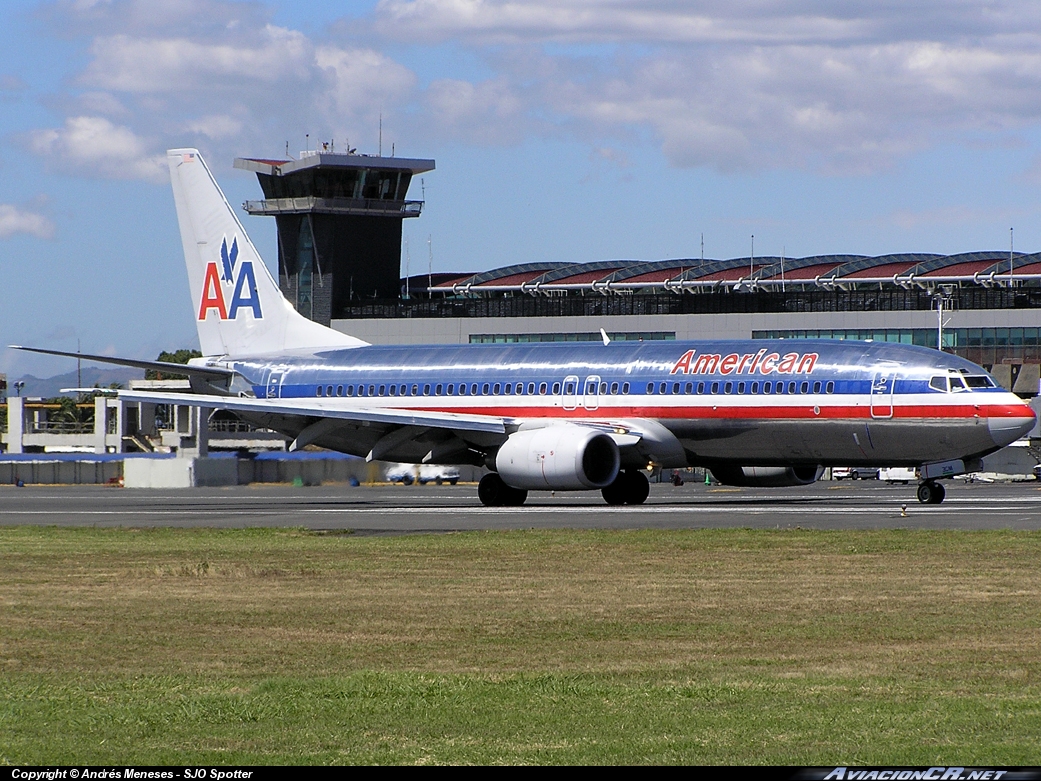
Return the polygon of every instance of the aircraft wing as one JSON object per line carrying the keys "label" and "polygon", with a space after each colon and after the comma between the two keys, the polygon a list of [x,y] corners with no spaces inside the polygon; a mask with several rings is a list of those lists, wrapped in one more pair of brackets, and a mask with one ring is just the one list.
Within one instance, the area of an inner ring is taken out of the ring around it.
{"label": "aircraft wing", "polygon": [[195,406],[236,411],[297,415],[348,420],[482,432],[505,433],[505,420],[498,416],[419,410],[344,407],[341,402],[316,398],[264,399],[217,395],[119,390],[118,397],[131,402],[138,402]]}

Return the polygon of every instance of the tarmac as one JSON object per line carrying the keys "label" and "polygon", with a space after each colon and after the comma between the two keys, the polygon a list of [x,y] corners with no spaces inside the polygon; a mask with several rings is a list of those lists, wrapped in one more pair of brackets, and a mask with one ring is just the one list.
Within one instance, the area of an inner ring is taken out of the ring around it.
{"label": "tarmac", "polygon": [[947,497],[942,505],[921,505],[915,498],[915,485],[891,485],[877,481],[820,482],[810,486],[778,489],[754,489],[719,486],[654,484],[647,502],[639,506],[607,506],[597,492],[556,493],[531,491],[526,506],[488,509],[479,503],[475,485],[351,486],[342,484],[307,487],[260,485],[220,488],[172,489],[130,489],[101,486],[0,486],[0,526],[41,525],[92,527],[291,527],[373,534],[441,533],[455,531],[542,528],[605,529],[782,528],[843,529],[1041,529],[1041,483],[1034,481],[1015,483],[971,483],[946,480]]}

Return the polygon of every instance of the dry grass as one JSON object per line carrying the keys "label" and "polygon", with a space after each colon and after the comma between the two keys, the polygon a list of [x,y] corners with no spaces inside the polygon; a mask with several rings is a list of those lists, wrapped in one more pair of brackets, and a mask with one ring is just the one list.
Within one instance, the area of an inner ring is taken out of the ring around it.
{"label": "dry grass", "polygon": [[[46,691],[41,710],[63,698],[137,709],[132,680],[147,681],[140,696],[198,708],[212,694],[252,703],[255,712],[202,719],[211,734],[215,723],[311,725],[315,715],[291,701],[328,688],[382,692],[364,700],[404,719],[360,740],[354,753],[340,754],[299,741],[301,754],[233,732],[218,741],[224,754],[266,761],[722,761],[806,762],[858,758],[933,762],[939,753],[915,754],[909,747],[938,745],[961,750],[967,722],[973,724],[972,751],[995,762],[1037,762],[1030,736],[1041,731],[1038,673],[1041,642],[1041,535],[1032,533],[735,531],[519,532],[378,538],[279,531],[0,529],[0,672],[0,760],[48,761],[46,740],[34,748],[30,726],[5,747],[3,718],[44,718],[22,700],[30,690]],[[416,702],[450,701],[440,736],[414,745]],[[206,746],[189,730],[180,749],[159,741],[144,757],[188,761]],[[503,714],[459,725],[447,714],[480,712],[484,702],[515,710],[516,725]],[[634,743],[621,755],[600,742],[614,730]],[[133,744],[124,741],[116,754],[88,752],[96,761],[124,761]],[[693,728],[688,720],[712,716],[717,727]],[[269,692],[279,690],[277,714],[266,705]],[[85,761],[78,742],[64,756]],[[89,724],[73,734],[102,734]],[[906,743],[899,758],[885,752]],[[676,704],[701,703],[692,713]]]}

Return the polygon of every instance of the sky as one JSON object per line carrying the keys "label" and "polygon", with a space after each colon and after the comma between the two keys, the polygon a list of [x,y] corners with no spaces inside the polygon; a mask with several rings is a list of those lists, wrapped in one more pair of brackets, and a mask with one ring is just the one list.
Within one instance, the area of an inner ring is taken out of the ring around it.
{"label": "sky", "polygon": [[[823,3],[806,0],[645,0],[378,0],[291,2],[212,0],[5,0],[0,7],[0,342],[141,358],[197,344],[164,150],[198,146],[233,205],[262,196],[255,175],[231,167],[235,156],[277,157],[330,141],[368,153],[382,152],[436,160],[436,169],[414,182],[408,197],[426,200],[422,217],[405,221],[401,271],[477,271],[521,262],[700,257],[732,258],[755,255],[943,253],[1009,249],[1041,251],[1041,4],[1027,0],[863,0]],[[0,349],[0,372],[46,376],[70,370],[69,361]],[[276,261],[274,220],[240,215],[270,268]]]}

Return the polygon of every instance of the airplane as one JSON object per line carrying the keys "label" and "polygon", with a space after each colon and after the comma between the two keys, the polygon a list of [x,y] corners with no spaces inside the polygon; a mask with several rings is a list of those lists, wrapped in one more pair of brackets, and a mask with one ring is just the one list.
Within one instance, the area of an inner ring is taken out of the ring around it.
{"label": "airplane", "polygon": [[[230,410],[248,421],[291,437],[290,451],[314,445],[372,459],[425,464],[479,465],[491,470],[479,481],[478,497],[485,506],[522,506],[530,490],[599,490],[608,504],[642,504],[650,492],[645,468],[706,467],[721,484],[773,487],[807,485],[820,478],[826,466],[911,467],[919,472],[918,501],[939,504],[946,494],[939,479],[979,470],[982,457],[1023,437],[1036,423],[1031,408],[973,363],[942,351],[894,343],[826,340],[610,341],[578,343],[376,346],[304,318],[284,297],[197,149],[184,148],[167,153],[202,356],[177,370],[189,376],[193,394],[118,390],[126,401],[192,405]],[[170,371],[170,364],[20,347],[26,350]]]}

